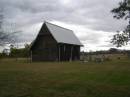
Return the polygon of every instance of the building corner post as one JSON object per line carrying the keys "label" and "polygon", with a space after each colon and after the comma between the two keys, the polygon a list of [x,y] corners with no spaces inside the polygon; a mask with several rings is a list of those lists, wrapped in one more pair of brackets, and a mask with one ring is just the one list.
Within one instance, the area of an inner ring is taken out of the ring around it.
{"label": "building corner post", "polygon": [[30,62],[32,62],[32,51],[31,49],[30,56]]}

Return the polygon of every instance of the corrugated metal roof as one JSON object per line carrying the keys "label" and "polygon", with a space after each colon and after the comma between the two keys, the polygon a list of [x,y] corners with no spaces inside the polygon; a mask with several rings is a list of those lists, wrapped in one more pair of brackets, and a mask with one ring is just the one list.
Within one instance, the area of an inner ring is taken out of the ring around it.
{"label": "corrugated metal roof", "polygon": [[72,30],[67,29],[53,24],[46,22],[45,23],[48,28],[50,32],[58,43],[64,43],[78,45],[82,46],[82,44],[79,40],[75,35]]}

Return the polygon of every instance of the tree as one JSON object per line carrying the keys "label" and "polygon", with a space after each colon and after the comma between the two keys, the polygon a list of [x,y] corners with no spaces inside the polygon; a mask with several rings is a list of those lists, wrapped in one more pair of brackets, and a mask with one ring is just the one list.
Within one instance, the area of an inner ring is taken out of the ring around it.
{"label": "tree", "polygon": [[22,58],[23,57],[24,58],[25,56],[25,58],[29,57],[29,53],[30,45],[27,44],[26,43],[24,48],[19,48],[19,49],[14,47],[12,44],[11,47],[10,57],[18,58]]}
{"label": "tree", "polygon": [[110,48],[109,51],[109,53],[118,53],[119,52],[118,49],[114,48]]}
{"label": "tree", "polygon": [[118,47],[120,47],[124,45],[127,45],[128,42],[130,37],[130,0],[124,0],[120,2],[119,1],[119,5],[116,9],[115,7],[111,12],[115,15],[113,17],[117,19],[124,19],[129,21],[129,22],[128,26],[124,29],[125,30],[121,32],[117,31],[117,34],[114,35],[111,42],[112,43]]}
{"label": "tree", "polygon": [[[7,28],[5,29],[4,30],[4,25],[3,27],[5,20],[4,22],[4,17],[3,10],[4,9],[0,8],[0,46],[2,46],[6,44],[11,44],[15,42],[16,35],[15,37],[16,33],[22,32],[20,31],[8,30],[7,32]],[[6,26],[6,25],[5,24],[5,26]]]}

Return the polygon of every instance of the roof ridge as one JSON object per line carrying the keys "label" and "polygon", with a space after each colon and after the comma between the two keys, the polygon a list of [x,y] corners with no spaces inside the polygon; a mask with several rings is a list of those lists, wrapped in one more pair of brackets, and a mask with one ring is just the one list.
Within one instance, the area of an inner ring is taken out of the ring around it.
{"label": "roof ridge", "polygon": [[62,27],[58,25],[48,22],[45,21],[45,23],[46,23],[59,27],[63,29],[69,30],[73,32],[74,31],[67,28],[63,27]]}
{"label": "roof ridge", "polygon": [[[82,44],[79,40],[77,36],[74,34],[73,30],[68,29],[60,26],[56,25],[55,24],[44,21],[44,23],[48,28],[50,32],[58,43],[65,43],[78,45],[82,46]],[[59,32],[63,32],[63,34],[61,33]]]}

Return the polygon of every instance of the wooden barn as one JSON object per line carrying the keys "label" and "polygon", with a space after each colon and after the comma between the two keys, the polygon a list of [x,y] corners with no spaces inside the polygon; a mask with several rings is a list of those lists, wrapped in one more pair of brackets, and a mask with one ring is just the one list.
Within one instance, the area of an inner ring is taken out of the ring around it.
{"label": "wooden barn", "polygon": [[80,41],[78,39],[74,34],[73,31],[59,26],[46,22],[45,21],[41,28],[36,38],[33,42],[30,49],[31,55],[32,62],[33,61],[62,61],[79,60],[80,58],[80,48],[82,45]]}

